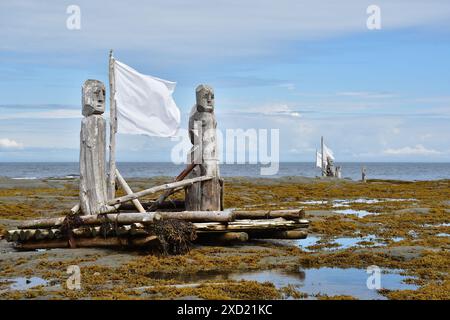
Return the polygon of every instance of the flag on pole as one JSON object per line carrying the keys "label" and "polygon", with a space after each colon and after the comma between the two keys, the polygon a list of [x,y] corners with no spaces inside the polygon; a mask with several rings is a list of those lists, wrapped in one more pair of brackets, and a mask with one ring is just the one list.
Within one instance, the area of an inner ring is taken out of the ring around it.
{"label": "flag on pole", "polygon": [[320,153],[316,151],[316,167],[321,168],[322,168],[322,157],[321,153]]}
{"label": "flag on pole", "polygon": [[333,160],[335,160],[334,155],[332,150],[330,149],[324,144],[323,146],[324,150],[323,149],[324,155],[325,160],[324,158],[325,161],[328,157],[332,159]]}
{"label": "flag on pole", "polygon": [[168,137],[175,135],[180,125],[180,112],[172,96],[177,83],[142,74],[125,64],[114,59],[115,98],[117,111],[117,125],[118,133],[131,134],[142,134],[151,136]]}

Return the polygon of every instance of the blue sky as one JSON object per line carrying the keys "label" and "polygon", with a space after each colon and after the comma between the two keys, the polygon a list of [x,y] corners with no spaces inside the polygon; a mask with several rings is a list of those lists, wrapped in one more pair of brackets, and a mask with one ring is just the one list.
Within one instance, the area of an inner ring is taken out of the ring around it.
{"label": "blue sky", "polygon": [[[450,161],[450,1],[369,1],[361,0],[339,1],[260,0],[234,1],[131,1],[113,4],[109,1],[5,1],[0,6],[0,161],[77,161],[81,113],[80,100],[82,83],[89,77],[107,82],[108,50],[113,47],[117,59],[142,72],[177,82],[175,99],[182,112],[182,127],[186,127],[188,113],[195,100],[195,86],[207,82],[215,88],[217,120],[220,129],[280,129],[280,161],[312,161],[323,134],[339,161]],[[176,142],[169,139],[118,135],[118,161],[170,161],[170,149]],[[77,4],[81,10],[81,30],[66,29],[67,6]],[[368,30],[366,8],[373,3],[381,8],[381,30]]]}

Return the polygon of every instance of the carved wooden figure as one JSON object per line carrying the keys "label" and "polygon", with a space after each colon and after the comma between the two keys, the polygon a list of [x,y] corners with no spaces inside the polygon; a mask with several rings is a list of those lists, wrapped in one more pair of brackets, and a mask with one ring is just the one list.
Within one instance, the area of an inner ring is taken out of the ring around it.
{"label": "carved wooden figure", "polygon": [[107,210],[106,202],[107,200],[106,185],[105,162],[106,146],[105,142],[106,136],[106,122],[102,115],[105,110],[105,87],[103,83],[97,80],[88,80],[83,84],[82,91],[82,113],[84,117],[81,122],[80,145],[80,183],[79,188],[80,206],[82,213],[86,215],[102,213]]}
{"label": "carved wooden figure", "polygon": [[199,85],[196,89],[196,105],[193,106],[189,120],[189,136],[193,146],[188,157],[189,163],[194,163],[198,164],[192,171],[188,177],[191,178],[202,176],[210,176],[214,177],[212,180],[199,182],[194,184],[186,189],[186,210],[197,211],[223,210],[221,195],[223,182],[220,179],[217,151],[216,129],[217,125],[214,112],[214,93],[212,87],[205,85]]}

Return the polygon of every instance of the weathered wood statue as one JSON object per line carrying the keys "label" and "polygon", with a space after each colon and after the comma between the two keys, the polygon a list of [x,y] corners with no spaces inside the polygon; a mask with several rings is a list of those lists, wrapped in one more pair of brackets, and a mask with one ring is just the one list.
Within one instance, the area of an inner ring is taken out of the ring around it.
{"label": "weathered wood statue", "polygon": [[335,171],[335,177],[339,179],[343,176],[342,175],[341,166],[336,166]]}
{"label": "weathered wood statue", "polygon": [[105,87],[103,83],[97,80],[88,80],[83,84],[82,91],[82,113],[84,117],[81,122],[80,145],[80,183],[79,188],[80,206],[82,213],[86,215],[102,213],[107,210],[106,202],[107,202],[105,165],[106,143],[105,145],[106,131],[106,122],[102,115],[105,110]]}
{"label": "weathered wood statue", "polygon": [[222,210],[222,183],[220,179],[217,151],[216,129],[217,125],[214,112],[214,93],[212,87],[205,85],[199,85],[196,89],[196,102],[191,111],[189,121],[189,134],[190,140],[193,145],[191,152],[188,156],[188,162],[197,164],[191,172],[188,177],[193,178],[205,175],[215,177],[211,180],[207,181],[198,182],[186,188],[186,210],[197,211],[207,211]]}
{"label": "weathered wood statue", "polygon": [[329,177],[334,177],[335,175],[334,163],[331,157],[327,157],[326,171],[326,176]]}

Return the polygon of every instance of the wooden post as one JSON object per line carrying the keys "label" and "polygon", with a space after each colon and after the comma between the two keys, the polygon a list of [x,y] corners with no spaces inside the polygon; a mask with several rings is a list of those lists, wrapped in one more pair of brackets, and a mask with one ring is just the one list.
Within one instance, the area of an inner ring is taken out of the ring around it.
{"label": "wooden post", "polygon": [[87,215],[96,214],[104,212],[107,208],[106,204],[107,200],[105,170],[106,158],[105,140],[106,138],[106,122],[102,115],[105,109],[105,87],[103,83],[97,80],[88,80],[83,84],[82,91],[82,113],[84,116],[81,123],[80,144],[80,179],[79,186],[80,208],[83,214]]}
{"label": "wooden post", "polygon": [[322,176],[325,176],[325,168],[324,164],[326,160],[324,156],[324,140],[322,135],[321,138],[321,149],[322,165]]}
{"label": "wooden post", "polygon": [[193,145],[189,159],[190,164],[198,164],[187,177],[192,178],[202,176],[210,176],[214,178],[209,181],[205,181],[193,184],[186,189],[186,210],[193,211],[213,211],[222,209],[221,196],[221,185],[217,153],[217,147],[216,130],[217,124],[214,112],[214,93],[212,87],[205,85],[199,85],[196,89],[196,104],[192,109],[189,121],[189,134],[191,142]]}
{"label": "wooden post", "polygon": [[109,77],[110,99],[110,133],[109,156],[109,168],[107,188],[107,195],[109,200],[114,199],[115,195],[115,182],[116,160],[115,156],[116,144],[117,120],[117,115],[115,99],[115,84],[114,65],[115,61],[113,56],[113,52],[111,49],[109,57]]}

